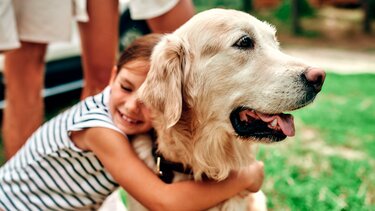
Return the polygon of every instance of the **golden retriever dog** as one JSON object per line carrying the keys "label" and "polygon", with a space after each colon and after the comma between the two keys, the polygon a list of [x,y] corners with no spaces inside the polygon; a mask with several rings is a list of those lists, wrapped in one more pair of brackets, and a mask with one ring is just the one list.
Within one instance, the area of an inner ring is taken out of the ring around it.
{"label": "golden retriever dog", "polygon": [[[226,179],[231,170],[249,165],[255,159],[254,148],[258,143],[272,143],[281,141],[295,133],[295,129],[292,115],[283,113],[298,109],[311,103],[321,89],[325,78],[325,72],[321,69],[312,67],[302,61],[281,52],[275,34],[276,30],[271,25],[243,12],[225,9],[211,9],[196,15],[173,33],[165,35],[155,48],[152,55],[150,71],[138,94],[141,100],[153,111],[154,125],[157,136],[155,150],[152,154],[153,143],[143,136],[133,141],[135,149],[150,167],[168,179],[174,181],[190,179],[199,180],[207,178],[219,181]],[[266,210],[265,199],[261,192],[254,194],[244,192],[216,206],[211,210]],[[244,195],[254,197],[250,206],[248,202]],[[130,201],[130,210],[134,201]]]}

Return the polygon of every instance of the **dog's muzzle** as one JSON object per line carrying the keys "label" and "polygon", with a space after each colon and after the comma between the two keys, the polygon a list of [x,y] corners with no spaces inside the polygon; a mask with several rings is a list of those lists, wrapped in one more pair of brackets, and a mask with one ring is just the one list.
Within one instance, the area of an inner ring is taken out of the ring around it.
{"label": "dog's muzzle", "polygon": [[294,136],[295,132],[294,121],[293,116],[290,114],[278,113],[280,114],[265,114],[246,107],[239,107],[231,112],[230,117],[231,122],[234,129],[237,134],[241,137],[247,139],[267,139],[271,141],[280,141],[284,140],[288,136]]}

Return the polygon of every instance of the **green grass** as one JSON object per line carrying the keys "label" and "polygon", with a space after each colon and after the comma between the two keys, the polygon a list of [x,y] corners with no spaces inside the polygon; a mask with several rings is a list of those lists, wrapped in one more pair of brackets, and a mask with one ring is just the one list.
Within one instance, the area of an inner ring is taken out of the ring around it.
{"label": "green grass", "polygon": [[[296,137],[288,139],[281,143],[270,145],[261,145],[258,158],[265,162],[266,178],[263,187],[268,199],[268,206],[270,211],[289,210],[307,211],[314,210],[321,211],[342,210],[365,211],[375,210],[375,84],[375,75],[371,74],[349,75],[342,75],[329,73],[322,91],[312,105],[293,113],[296,121]],[[194,0],[198,12],[213,7],[221,7],[237,9],[241,9],[241,0]],[[273,25],[279,21],[270,14],[264,16],[257,14],[262,19],[270,20]],[[1,139],[0,142],[0,166],[4,161]],[[288,29],[286,25],[281,25],[279,32]],[[254,11],[256,16],[258,11]]]}
{"label": "green grass", "polygon": [[[296,136],[278,144],[266,145],[261,145],[258,158],[265,162],[266,178],[262,190],[267,194],[269,210],[330,210],[351,210],[360,211],[375,210],[375,111],[375,74],[343,75],[329,73],[322,91],[312,105],[294,112],[296,127]],[[4,162],[2,147],[0,141],[0,163]],[[51,110],[51,113],[55,113],[61,109]]]}
{"label": "green grass", "polygon": [[293,113],[296,121],[296,137],[274,145],[264,145],[260,147],[259,159],[265,161],[266,177],[263,190],[268,197],[269,210],[375,210],[375,111],[375,75],[371,74],[355,75],[341,75],[329,73],[327,77],[323,90],[312,105]]}
{"label": "green grass", "polygon": [[349,76],[339,75],[335,75],[329,74],[322,94],[318,99],[316,104],[305,110],[296,113],[305,123],[310,125],[319,129],[322,134],[329,143],[333,145],[341,145],[358,150],[365,150],[370,157],[375,158],[375,154],[369,152],[375,152],[374,135],[375,127],[375,75],[370,74]]}

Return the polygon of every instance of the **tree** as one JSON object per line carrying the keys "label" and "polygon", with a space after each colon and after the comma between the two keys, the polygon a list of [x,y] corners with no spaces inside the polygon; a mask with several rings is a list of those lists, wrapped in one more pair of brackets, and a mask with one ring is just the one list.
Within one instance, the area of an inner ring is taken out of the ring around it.
{"label": "tree", "polygon": [[301,33],[302,31],[302,29],[300,23],[300,18],[299,7],[298,0],[292,0],[292,18],[292,31],[294,35],[297,35]]}
{"label": "tree", "polygon": [[374,17],[375,4],[375,0],[364,0],[362,1],[362,5],[364,12],[364,18],[363,25],[363,29],[366,34],[370,34],[372,31],[371,26],[371,22]]}
{"label": "tree", "polygon": [[242,0],[242,3],[243,11],[247,12],[251,12],[253,9],[252,0]]}
{"label": "tree", "polygon": [[315,12],[311,6],[309,4],[307,0],[283,0],[282,4],[276,9],[275,13],[275,17],[276,17],[281,21],[289,25],[290,25],[292,33],[295,35],[299,35],[302,34],[303,30],[302,25],[301,27],[300,21],[301,17],[310,17],[314,16]]}

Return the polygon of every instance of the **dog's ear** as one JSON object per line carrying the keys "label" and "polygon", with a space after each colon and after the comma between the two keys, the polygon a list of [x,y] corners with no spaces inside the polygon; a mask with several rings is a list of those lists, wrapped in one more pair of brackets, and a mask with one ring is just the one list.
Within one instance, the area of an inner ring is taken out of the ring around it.
{"label": "dog's ear", "polygon": [[162,40],[155,46],[151,59],[151,66],[149,72],[145,81],[139,89],[138,94],[141,100],[151,109],[155,109],[163,114],[167,128],[171,127],[177,123],[181,116],[182,108],[182,89],[183,77],[186,65],[187,48],[182,39],[177,36],[172,34],[169,34],[164,36]]}

